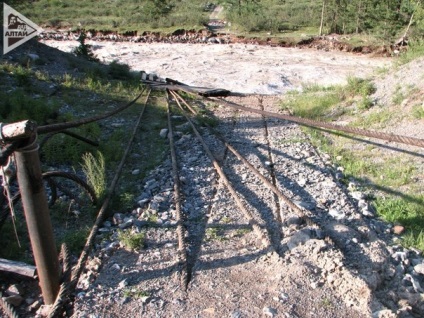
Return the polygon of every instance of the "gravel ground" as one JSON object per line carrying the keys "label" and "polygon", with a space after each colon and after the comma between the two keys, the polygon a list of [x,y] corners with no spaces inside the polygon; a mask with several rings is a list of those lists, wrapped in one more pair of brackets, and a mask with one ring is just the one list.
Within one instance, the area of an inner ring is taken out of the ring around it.
{"label": "gravel ground", "polygon": [[[189,266],[192,276],[186,292],[181,289],[178,275],[176,226],[170,158],[165,161],[140,182],[142,191],[137,199],[138,207],[130,213],[118,213],[104,224],[98,235],[95,248],[79,283],[75,303],[74,317],[382,317],[422,317],[424,313],[424,265],[422,257],[417,251],[405,249],[397,245],[392,226],[377,219],[361,193],[351,183],[347,189],[338,182],[339,172],[326,155],[316,152],[298,126],[278,119],[264,119],[258,115],[237,112],[221,106],[206,105],[220,119],[218,129],[232,145],[289,197],[308,210],[315,224],[310,226],[293,213],[281,202],[204,128],[202,133],[245,205],[271,241],[273,247],[265,249],[217,175],[199,143],[182,118],[174,117],[177,151],[182,187]],[[107,60],[118,59],[131,65],[134,69],[157,72],[161,76],[173,77],[183,82],[211,87],[219,86],[236,91],[264,94],[280,94],[289,89],[300,87],[302,82],[331,84],[344,82],[347,75],[363,76],[370,73],[374,67],[387,65],[388,60],[331,52],[238,45],[192,45],[113,43],[94,43],[97,54]],[[230,100],[252,107],[278,112],[278,96],[251,96]],[[127,251],[118,238],[118,230],[135,233],[145,231],[147,244],[143,250]],[[49,41],[49,45],[55,45],[66,51],[76,43]],[[27,316],[34,316],[35,305]]]}
{"label": "gravel ground", "polygon": [[[80,281],[78,297],[75,303],[75,317],[356,317],[418,317],[423,314],[422,290],[423,278],[419,272],[423,261],[416,252],[389,245],[392,235],[390,226],[376,219],[360,192],[342,187],[335,176],[336,170],[325,156],[320,156],[310,145],[307,138],[296,125],[276,119],[264,120],[261,116],[238,112],[219,106],[213,111],[221,119],[218,129],[249,161],[271,180],[289,197],[308,210],[317,225],[311,226],[304,223],[281,202],[209,133],[203,130],[206,141],[220,160],[228,177],[235,187],[247,208],[271,239],[273,249],[265,249],[222,183],[216,180],[210,161],[204,154],[200,144],[184,125],[178,129],[183,133],[177,142],[184,198],[182,203],[186,221],[189,265],[194,270],[186,293],[179,286],[176,248],[175,217],[173,211],[170,160],[165,162],[143,181],[145,190],[140,197],[140,207],[130,215],[118,216],[108,222],[99,239],[99,244],[87,272]],[[131,231],[146,231],[147,247],[137,252],[127,252],[114,237],[118,227]],[[253,107],[275,111],[278,98],[252,96],[232,100]],[[145,227],[145,221],[152,215],[156,216],[157,227]]]}

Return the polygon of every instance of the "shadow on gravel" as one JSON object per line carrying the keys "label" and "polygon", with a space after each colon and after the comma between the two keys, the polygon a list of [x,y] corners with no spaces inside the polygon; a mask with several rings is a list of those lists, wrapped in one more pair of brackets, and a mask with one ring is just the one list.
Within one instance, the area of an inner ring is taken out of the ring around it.
{"label": "shadow on gravel", "polygon": [[[250,262],[255,260],[262,256],[267,254],[268,250],[264,249],[250,254],[241,255],[225,258],[216,259],[212,261],[198,261],[196,267],[196,271],[209,270],[220,268],[230,267]],[[217,254],[221,251],[216,251]]]}

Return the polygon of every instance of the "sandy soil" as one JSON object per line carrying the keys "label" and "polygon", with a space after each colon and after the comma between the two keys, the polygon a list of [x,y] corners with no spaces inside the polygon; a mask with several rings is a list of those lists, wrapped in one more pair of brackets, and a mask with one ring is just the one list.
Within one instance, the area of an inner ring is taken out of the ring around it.
{"label": "sandy soil", "polygon": [[[387,58],[377,58],[366,55],[358,55],[332,51],[321,51],[305,49],[276,47],[240,44],[219,45],[215,44],[173,44],[165,43],[145,44],[125,42],[89,42],[98,58],[107,62],[115,60],[129,64],[132,69],[156,74],[161,77],[169,77],[191,85],[228,89],[234,92],[262,94],[280,94],[290,90],[300,88],[303,83],[326,85],[345,83],[347,76],[365,77],[370,75],[376,68],[388,66],[392,61]],[[55,41],[50,40],[43,42],[48,45],[69,52],[79,44],[75,41]]]}

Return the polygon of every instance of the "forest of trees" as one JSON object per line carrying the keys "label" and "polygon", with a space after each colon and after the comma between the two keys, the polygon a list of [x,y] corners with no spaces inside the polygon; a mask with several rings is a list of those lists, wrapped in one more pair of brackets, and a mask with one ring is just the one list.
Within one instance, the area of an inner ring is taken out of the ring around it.
{"label": "forest of trees", "polygon": [[103,1],[97,0],[35,0],[31,1],[9,0],[8,3],[16,6],[36,22],[47,27],[79,27],[103,30],[134,31],[173,28],[201,28],[208,20],[211,8],[221,4],[224,8],[224,18],[231,23],[232,29],[244,32],[266,32],[279,33],[308,30],[308,34],[365,34],[384,41],[393,41],[404,35],[407,29],[410,38],[424,38],[424,0],[107,0]]}
{"label": "forest of trees", "polygon": [[411,33],[413,37],[421,37],[424,33],[424,3],[419,0],[325,0],[317,1],[285,0],[268,0],[264,1],[254,0],[228,0],[220,2],[226,7],[229,20],[243,27],[248,31],[267,31],[279,32],[298,29],[304,27],[321,27],[321,33],[336,33],[340,34],[363,33],[368,33],[380,38],[387,39],[402,35],[402,31],[406,29],[412,19]]}

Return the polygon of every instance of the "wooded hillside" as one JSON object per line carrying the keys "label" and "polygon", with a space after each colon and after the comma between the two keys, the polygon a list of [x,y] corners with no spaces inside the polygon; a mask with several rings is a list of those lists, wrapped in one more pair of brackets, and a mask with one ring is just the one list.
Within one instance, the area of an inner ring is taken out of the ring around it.
{"label": "wooded hillside", "polygon": [[45,27],[62,28],[107,30],[124,32],[132,31],[158,30],[162,31],[179,28],[202,28],[209,18],[210,12],[218,5],[225,7],[220,17],[230,23],[228,29],[239,32],[255,32],[280,33],[302,31],[311,34],[350,34],[354,33],[370,35],[378,39],[391,42],[404,35],[407,28],[409,37],[422,38],[424,33],[424,4],[422,0],[321,0],[317,1],[297,0],[221,0],[212,1],[200,0],[108,0],[104,1],[94,0],[81,1],[73,0],[38,0],[34,1],[9,1],[10,5],[15,6],[30,18]]}

